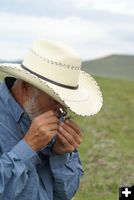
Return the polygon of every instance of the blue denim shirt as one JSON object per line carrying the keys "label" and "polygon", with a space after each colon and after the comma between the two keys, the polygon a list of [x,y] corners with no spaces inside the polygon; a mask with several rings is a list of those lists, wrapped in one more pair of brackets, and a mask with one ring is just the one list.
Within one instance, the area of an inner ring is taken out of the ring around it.
{"label": "blue denim shirt", "polygon": [[0,200],[67,200],[72,198],[79,186],[80,177],[83,173],[81,163],[79,157],[78,152],[67,153],[63,155],[57,155],[51,153],[50,148],[53,143],[53,140],[49,143],[47,147],[38,152],[33,151],[31,147],[23,140],[23,138],[29,128],[31,123],[29,117],[21,106],[17,103],[15,99],[12,95],[10,91],[14,79],[10,77],[6,77],[6,78],[0,85]]}

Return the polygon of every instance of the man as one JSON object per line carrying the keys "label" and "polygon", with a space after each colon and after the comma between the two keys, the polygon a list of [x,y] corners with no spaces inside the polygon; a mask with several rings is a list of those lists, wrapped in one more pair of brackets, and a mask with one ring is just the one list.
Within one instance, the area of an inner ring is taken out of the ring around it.
{"label": "man", "polygon": [[82,134],[79,126],[74,122],[68,119],[60,120],[58,113],[60,108],[69,110],[79,115],[86,116],[92,115],[98,112],[102,105],[102,97],[99,88],[94,80],[87,74],[80,70],[81,63],[80,58],[76,51],[66,45],[59,42],[44,40],[40,40],[35,42],[33,47],[24,60],[22,65],[16,64],[7,64],[5,63],[0,65],[0,70],[12,75],[14,77],[6,77],[0,87],[0,171],[0,200],[51,200],[65,200],[73,197],[79,186],[80,178],[83,174],[82,166],[79,158],[78,147],[82,140]]}

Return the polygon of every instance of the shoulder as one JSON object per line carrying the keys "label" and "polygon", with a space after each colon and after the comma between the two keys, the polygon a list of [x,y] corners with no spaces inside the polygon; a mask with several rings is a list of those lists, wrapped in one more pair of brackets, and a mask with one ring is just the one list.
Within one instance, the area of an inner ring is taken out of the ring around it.
{"label": "shoulder", "polygon": [[9,113],[5,111],[3,112],[0,108],[0,148],[2,152],[7,152],[21,139],[17,136],[19,135],[19,129],[18,131],[16,123],[15,121],[10,114],[11,113]]}

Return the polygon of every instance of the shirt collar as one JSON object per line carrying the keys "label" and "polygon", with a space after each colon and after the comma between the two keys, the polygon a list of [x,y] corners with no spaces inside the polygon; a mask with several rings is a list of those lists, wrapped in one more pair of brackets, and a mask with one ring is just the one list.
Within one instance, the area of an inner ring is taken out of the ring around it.
{"label": "shirt collar", "polygon": [[17,123],[20,119],[20,118],[25,112],[24,110],[15,99],[11,93],[10,90],[7,85],[9,83],[10,86],[13,81],[14,83],[14,78],[12,77],[6,77],[2,83],[0,85],[0,95],[1,93],[0,97],[4,105],[9,112],[15,120]]}

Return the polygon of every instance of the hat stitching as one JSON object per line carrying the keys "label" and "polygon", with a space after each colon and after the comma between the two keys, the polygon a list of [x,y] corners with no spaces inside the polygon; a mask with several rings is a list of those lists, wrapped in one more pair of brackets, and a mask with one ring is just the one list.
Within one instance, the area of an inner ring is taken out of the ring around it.
{"label": "hat stitching", "polygon": [[80,67],[75,66],[71,65],[67,65],[63,63],[51,60],[47,58],[41,56],[31,49],[31,52],[35,55],[37,56],[44,61],[48,63],[53,64],[57,66],[57,65],[62,66],[69,69],[76,70],[80,70]]}

